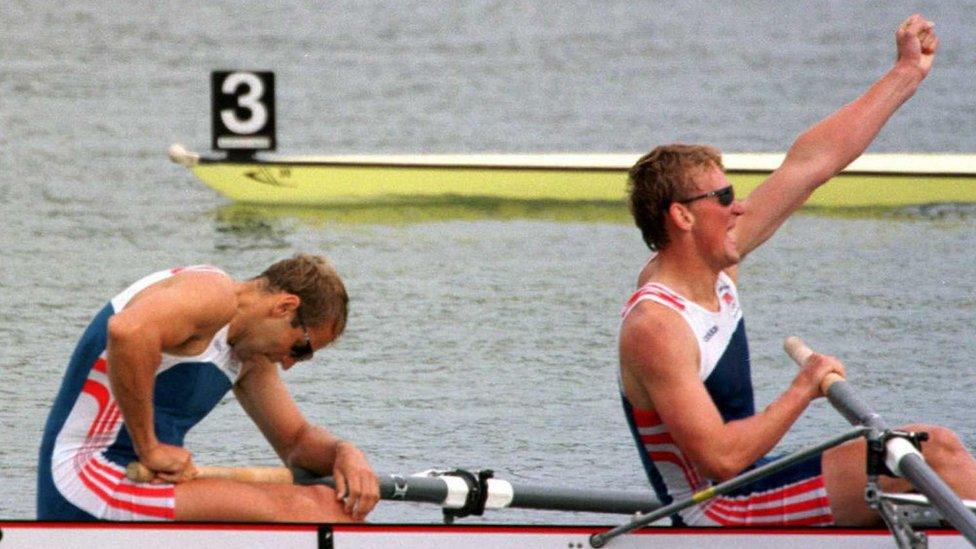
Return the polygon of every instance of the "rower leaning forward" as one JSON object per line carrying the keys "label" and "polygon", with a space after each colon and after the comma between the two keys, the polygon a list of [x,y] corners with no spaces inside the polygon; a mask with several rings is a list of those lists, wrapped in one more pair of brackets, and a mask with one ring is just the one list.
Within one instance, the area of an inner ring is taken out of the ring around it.
{"label": "rower leaning forward", "polygon": [[[348,297],[340,276],[323,257],[301,254],[276,263],[254,278],[238,282],[216,267],[202,265],[165,270],[144,277],[111,299],[89,324],[76,347],[45,428],[40,451],[37,502],[39,520],[208,520],[336,522],[362,520],[379,499],[379,483],[364,454],[355,446],[306,421],[279,375],[279,364],[285,371],[341,336],[347,320]],[[183,447],[184,436],[231,390],[286,465],[335,477],[337,490],[321,485],[262,484],[217,478],[195,478],[197,469],[188,450]],[[155,474],[152,483],[142,484],[126,478],[126,466],[136,460]]]}

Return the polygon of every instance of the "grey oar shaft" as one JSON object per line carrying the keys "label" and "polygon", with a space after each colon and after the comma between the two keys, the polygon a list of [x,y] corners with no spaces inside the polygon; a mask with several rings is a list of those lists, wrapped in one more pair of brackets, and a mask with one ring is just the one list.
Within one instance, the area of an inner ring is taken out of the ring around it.
{"label": "grey oar shaft", "polygon": [[899,468],[907,479],[922,493],[950,524],[957,528],[970,543],[976,546],[976,517],[955,494],[952,490],[928,465],[919,454],[910,454],[903,457],[899,463]]}
{"label": "grey oar shaft", "polygon": [[656,499],[649,493],[644,494],[619,491],[596,491],[579,489],[513,484],[513,498],[508,507],[519,508],[624,514],[645,513],[661,507]]}
{"label": "grey oar shaft", "polygon": [[862,425],[883,431],[888,428],[883,419],[879,416],[859,398],[851,385],[845,381],[836,381],[827,390],[826,397],[835,409],[853,425]]}
{"label": "grey oar shaft", "polygon": [[[601,491],[522,484],[511,484],[506,481],[489,478],[487,508],[500,508],[505,507],[529,509],[626,514],[644,513],[657,509],[660,505],[650,492],[644,493],[605,490]],[[430,503],[449,508],[457,508],[454,502],[463,502],[467,493],[465,488],[457,488],[464,482],[455,477],[449,479],[444,476],[406,476],[385,474],[379,475],[380,499]],[[296,482],[303,484],[324,484],[334,488],[333,477],[321,477],[301,476],[296,473]]]}
{"label": "grey oar shaft", "polygon": [[[385,474],[378,476],[380,492],[380,499],[387,500],[397,500],[441,504],[447,500],[449,493],[447,484],[441,479],[434,477],[402,477],[397,475]],[[320,477],[296,472],[295,482],[302,485],[320,484],[335,488],[334,478],[330,476]]]}
{"label": "grey oar shaft", "polygon": [[592,535],[590,539],[591,547],[602,547],[613,538],[642,527],[718,496],[723,495],[757,480],[786,468],[809,457],[853,439],[864,436],[868,429],[864,427],[859,427],[833,437],[821,443],[807,447],[699,492],[686,499],[670,504],[605,532]]}
{"label": "grey oar shaft", "polygon": [[[918,491],[926,496],[932,504],[952,526],[956,528],[970,543],[976,546],[976,515],[967,510],[964,504],[952,490],[928,465],[919,453],[902,453],[892,469],[900,472]],[[849,383],[835,374],[829,374],[823,383],[830,383],[825,394],[831,403],[851,424],[867,426],[880,431],[888,429],[886,422],[866,404],[856,393]],[[788,353],[801,367],[813,352],[800,339],[792,337],[787,339],[784,345]],[[899,439],[893,439],[888,442],[887,448],[894,449],[893,443],[897,444]]]}

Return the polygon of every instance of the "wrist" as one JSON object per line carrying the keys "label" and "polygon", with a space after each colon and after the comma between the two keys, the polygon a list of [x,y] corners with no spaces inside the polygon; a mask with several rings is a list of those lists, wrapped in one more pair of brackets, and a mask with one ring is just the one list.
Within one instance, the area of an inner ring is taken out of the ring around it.
{"label": "wrist", "polygon": [[782,398],[793,403],[802,410],[811,402],[819,396],[819,388],[800,383],[799,378],[791,385],[783,395]]}
{"label": "wrist", "polygon": [[149,436],[140,437],[137,441],[136,437],[132,437],[133,443],[133,448],[138,456],[142,457],[146,455],[156,448],[160,444],[157,438],[153,435],[147,435]]}
{"label": "wrist", "polygon": [[901,87],[909,90],[912,94],[921,83],[927,73],[918,65],[906,62],[896,62],[893,68],[889,71],[889,75],[899,83]]}

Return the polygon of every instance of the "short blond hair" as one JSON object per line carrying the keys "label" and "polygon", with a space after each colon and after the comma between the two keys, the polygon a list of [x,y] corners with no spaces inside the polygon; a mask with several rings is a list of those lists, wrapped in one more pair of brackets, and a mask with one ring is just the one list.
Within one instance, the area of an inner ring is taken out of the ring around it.
{"label": "short blond hair", "polygon": [[348,295],[340,277],[330,262],[323,256],[299,253],[290,258],[276,262],[257,277],[266,281],[268,291],[283,291],[297,296],[301,301],[297,311],[295,325],[299,319],[308,326],[319,326],[332,321],[334,337],[338,338],[344,330],[348,315]]}
{"label": "short blond hair", "polygon": [[693,176],[699,170],[714,167],[724,170],[720,152],[714,147],[703,145],[690,145],[677,143],[657,147],[639,159],[629,171],[628,183],[630,210],[646,244],[654,251],[664,248],[670,240],[665,223],[668,209],[672,203],[688,196],[695,191]]}

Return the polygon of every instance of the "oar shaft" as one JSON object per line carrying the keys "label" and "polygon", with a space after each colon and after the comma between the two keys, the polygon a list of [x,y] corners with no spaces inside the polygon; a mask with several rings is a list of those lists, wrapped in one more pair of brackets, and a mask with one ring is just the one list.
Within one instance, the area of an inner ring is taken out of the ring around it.
{"label": "oar shaft", "polygon": [[[851,385],[842,377],[835,373],[828,373],[820,383],[821,391],[838,411],[852,424],[862,425],[882,430],[887,428],[883,421],[856,393]],[[799,338],[795,336],[789,336],[784,343],[784,348],[787,354],[801,367],[814,352]]]}
{"label": "oar shaft", "polygon": [[[891,438],[886,445],[892,460],[886,461],[890,469],[899,473],[905,478],[937,508],[945,519],[964,535],[970,543],[976,546],[976,515],[968,511],[965,506],[952,490],[926,463],[920,453],[911,449],[906,449],[906,440],[898,438]],[[832,378],[826,388],[826,394],[830,402],[853,424],[860,424],[882,431],[888,429],[884,420],[859,398],[847,382],[835,374],[831,374]],[[784,348],[797,364],[802,366],[813,352],[798,338],[791,336],[784,344]],[[820,387],[824,389],[824,382]]]}
{"label": "oar shaft", "polygon": [[[514,508],[622,514],[645,513],[661,507],[651,493],[571,488],[510,483],[504,479],[487,479],[487,495],[485,509]],[[466,482],[458,476],[447,475],[431,476],[409,476],[390,474],[378,475],[381,499],[431,503],[447,508],[462,508],[467,500],[469,488]],[[320,477],[301,470],[293,470],[283,467],[237,467],[199,466],[196,478],[222,478],[248,482],[273,483],[320,484],[335,487],[334,477]],[[127,477],[138,482],[147,482],[153,479],[153,472],[138,462],[131,462],[127,468]]]}
{"label": "oar shaft", "polygon": [[807,447],[716,485],[700,491],[685,499],[671,504],[639,517],[605,532],[592,535],[589,541],[593,547],[602,547],[613,538],[642,527],[690,507],[707,501],[717,496],[725,494],[754,481],[786,468],[809,457],[853,439],[864,436],[868,428],[859,427],[833,437],[821,443]]}
{"label": "oar shaft", "polygon": [[[594,490],[512,483],[499,479],[488,479],[486,509],[514,508],[561,511],[590,512],[614,514],[625,514],[646,513],[659,508],[660,504],[649,491],[645,493],[608,490]],[[380,499],[434,503],[446,508],[461,508],[467,499],[468,487],[461,478],[450,476],[404,476],[387,474],[380,476]],[[332,477],[313,478],[299,478],[295,481],[302,484],[324,484],[332,486]]]}
{"label": "oar shaft", "polygon": [[969,542],[976,547],[976,517],[944,481],[931,469],[920,454],[907,454],[899,461],[899,468],[903,474],[922,494],[926,496],[934,507],[938,509],[943,518],[960,531]]}
{"label": "oar shaft", "polygon": [[513,498],[508,507],[519,508],[625,514],[646,513],[660,507],[660,503],[649,492],[641,493],[618,491],[603,491],[556,487],[525,485],[513,485]]}

